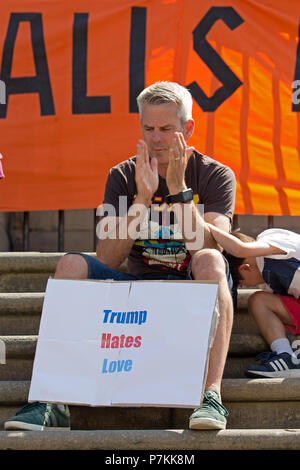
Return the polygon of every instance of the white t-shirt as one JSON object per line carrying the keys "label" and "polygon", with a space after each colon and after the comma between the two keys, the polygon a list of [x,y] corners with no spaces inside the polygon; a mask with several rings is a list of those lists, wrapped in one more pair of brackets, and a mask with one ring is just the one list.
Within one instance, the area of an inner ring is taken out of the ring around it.
{"label": "white t-shirt", "polygon": [[256,257],[258,267],[266,283],[260,286],[262,289],[283,295],[291,295],[300,300],[300,234],[283,229],[276,228],[266,230],[257,236],[257,241],[262,241],[287,252],[283,254],[278,254]]}

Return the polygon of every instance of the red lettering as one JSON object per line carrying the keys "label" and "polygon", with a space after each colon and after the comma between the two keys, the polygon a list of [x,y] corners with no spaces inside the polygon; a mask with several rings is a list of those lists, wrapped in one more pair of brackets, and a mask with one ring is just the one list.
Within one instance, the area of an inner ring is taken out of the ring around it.
{"label": "red lettering", "polygon": [[110,342],[111,334],[107,334],[107,336],[104,332],[102,335],[101,348],[109,348],[110,346]]}
{"label": "red lettering", "polygon": [[124,342],[125,338],[126,338],[124,334],[122,334],[120,338],[120,347],[123,348],[124,346]]}
{"label": "red lettering", "polygon": [[118,348],[119,346],[119,337],[117,336],[116,336],[112,337],[111,349],[112,348]]}
{"label": "red lettering", "polygon": [[127,347],[127,348],[132,346],[134,339],[132,336],[128,336],[126,339],[125,343],[125,347]]}
{"label": "red lettering", "polygon": [[138,336],[134,338],[133,336],[127,336],[127,337],[123,334],[119,337],[120,336],[115,336],[111,337],[111,334],[102,333],[101,342],[101,348],[129,348],[133,346],[136,348],[140,347],[142,338],[141,336]]}

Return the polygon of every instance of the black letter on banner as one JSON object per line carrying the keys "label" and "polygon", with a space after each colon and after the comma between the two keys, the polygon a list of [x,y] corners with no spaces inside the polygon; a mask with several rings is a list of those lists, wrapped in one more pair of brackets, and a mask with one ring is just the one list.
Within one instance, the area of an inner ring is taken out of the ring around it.
{"label": "black letter on banner", "polygon": [[296,62],[294,80],[293,84],[293,88],[295,88],[295,91],[293,92],[292,101],[292,111],[296,112],[300,112],[300,23],[299,21],[298,38],[298,42],[297,51]]}
{"label": "black letter on banner", "polygon": [[[6,104],[0,107],[0,118],[6,118],[9,95],[14,94],[39,93],[41,111],[41,115],[54,115],[55,111],[48,68],[43,34],[42,17],[40,13],[12,13],[10,19],[7,33],[4,44],[0,79],[4,81],[6,86],[7,97]],[[32,46],[36,71],[36,76],[30,77],[11,77],[12,62],[15,43],[19,25],[23,21],[30,22]]]}
{"label": "black letter on banner", "polygon": [[232,30],[238,26],[244,21],[236,12],[232,7],[212,7],[193,31],[193,41],[194,49],[223,85],[217,90],[212,97],[208,97],[195,81],[191,83],[188,87],[194,98],[203,110],[211,112],[215,111],[227,98],[231,96],[234,92],[242,83],[239,79],[226,64],[205,38],[211,28],[217,20],[222,19],[227,26]]}
{"label": "black letter on banner", "polygon": [[130,46],[130,64],[129,87],[129,113],[137,113],[138,109],[136,99],[138,95],[145,87],[145,49],[146,27],[146,15],[147,9],[143,7],[132,7],[131,12],[131,23]]}
{"label": "black letter on banner", "polygon": [[88,13],[77,13],[74,15],[73,34],[73,75],[72,79],[73,83],[73,89],[72,110],[74,114],[87,114],[110,113],[110,96],[87,96],[87,41],[88,19]]}

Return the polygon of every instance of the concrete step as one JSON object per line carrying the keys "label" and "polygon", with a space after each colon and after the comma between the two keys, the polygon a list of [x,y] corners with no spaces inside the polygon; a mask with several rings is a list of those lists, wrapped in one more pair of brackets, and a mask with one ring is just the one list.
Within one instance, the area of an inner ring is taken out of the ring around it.
{"label": "concrete step", "polygon": [[[7,359],[6,364],[0,364],[0,381],[13,380],[30,380],[32,375],[33,362],[33,358],[14,357],[16,358]],[[244,370],[247,365],[255,363],[254,357],[228,357],[226,363],[224,373],[224,378],[245,378]]]}
{"label": "concrete step", "polygon": [[[58,261],[66,253],[52,253],[30,252],[0,252],[0,292],[4,293],[23,292],[44,292],[49,276],[53,276]],[[126,261],[120,268],[123,272],[126,268]],[[95,253],[86,253],[95,256]]]}
{"label": "concrete step", "polygon": [[[37,335],[4,335],[0,337],[0,342],[2,354],[0,357],[0,380],[29,380],[31,377],[33,364],[38,337]],[[224,376],[227,377],[244,377],[243,373],[245,366],[252,362],[257,354],[268,349],[267,345],[260,335],[232,334],[231,338],[229,351]],[[5,360],[1,359],[5,351]]]}
{"label": "concrete step", "polygon": [[35,293],[29,292],[31,293],[0,293],[0,331],[2,335],[37,335],[39,330],[40,321],[44,297],[44,293],[40,292]]}
{"label": "concrete step", "polygon": [[[44,292],[12,292],[8,293],[0,293],[0,333],[3,335],[38,335],[40,319],[43,305],[44,296]],[[253,318],[248,314],[247,307],[247,300],[254,290],[250,289],[241,289],[239,292],[238,305],[238,309],[234,318],[233,333],[258,334],[258,330]]]}
{"label": "concrete step", "polygon": [[[170,459],[165,461],[161,451],[177,450],[182,452],[178,455],[178,463],[192,464],[201,462],[204,455],[188,454],[187,451],[210,450],[227,450],[249,450],[271,451],[276,450],[291,451],[300,450],[300,429],[251,429],[247,430],[243,429],[218,431],[192,431],[185,429],[164,429],[162,430],[120,430],[74,431],[30,432],[0,431],[0,450],[51,450],[64,450],[75,451],[79,450],[98,451],[152,451],[139,459],[150,463],[170,463]],[[155,462],[148,459],[157,451]],[[116,452],[115,458],[120,455]],[[126,462],[128,463],[128,456]]]}
{"label": "concrete step", "polygon": [[50,253],[28,252],[13,252],[5,253],[0,253],[0,292],[41,292],[45,290],[47,279],[54,273],[58,260],[62,257],[63,253]]}
{"label": "concrete step", "polygon": [[[222,402],[229,412],[227,429],[300,429],[300,381],[296,379],[223,379],[222,386]],[[70,406],[72,430],[90,430],[177,429],[187,429],[191,409],[156,407],[97,407],[75,406]],[[3,422],[17,412],[27,401],[30,383],[26,381],[9,381],[0,383],[0,429],[3,429]]]}

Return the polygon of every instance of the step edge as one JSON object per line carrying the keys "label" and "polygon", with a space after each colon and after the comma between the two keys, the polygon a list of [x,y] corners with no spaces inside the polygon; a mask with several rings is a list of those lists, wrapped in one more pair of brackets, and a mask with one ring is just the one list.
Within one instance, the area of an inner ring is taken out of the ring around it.
{"label": "step edge", "polygon": [[194,431],[183,429],[167,429],[165,430],[128,430],[64,431],[27,432],[13,431],[0,431],[0,449],[5,450],[9,449],[14,450],[34,449],[47,450],[65,450],[69,449],[92,450],[100,449],[107,450],[166,450],[170,449],[179,450],[229,450],[259,450],[272,450],[276,449],[293,450],[300,449],[300,429],[270,429],[260,430],[252,429],[248,430],[242,429],[215,431]]}
{"label": "step edge", "polygon": [[[300,383],[299,379],[250,379],[239,378],[235,379],[223,379],[221,391],[222,399],[223,403],[238,402],[276,402],[299,401],[300,393]],[[0,381],[0,406],[17,403],[27,402],[28,393],[30,386],[30,380],[22,381]]]}

